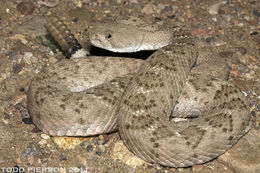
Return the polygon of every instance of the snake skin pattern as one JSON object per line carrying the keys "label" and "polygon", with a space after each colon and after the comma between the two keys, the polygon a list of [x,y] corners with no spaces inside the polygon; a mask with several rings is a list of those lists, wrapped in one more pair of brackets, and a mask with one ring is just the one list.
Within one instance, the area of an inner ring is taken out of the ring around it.
{"label": "snake skin pattern", "polygon": [[[89,38],[92,45],[116,52],[131,52],[143,50],[159,49],[145,60],[141,60],[128,58],[91,56],[83,58],[64,60],[45,68],[34,77],[28,91],[28,109],[34,124],[44,132],[53,136],[87,136],[112,132],[118,130],[122,139],[129,150],[147,162],[173,167],[185,167],[206,162],[217,157],[235,144],[250,128],[250,115],[247,101],[241,91],[226,80],[229,71],[225,62],[208,47],[200,43],[189,33],[178,27],[168,28],[155,25],[146,25],[141,22],[129,19],[120,23],[97,24],[89,31]],[[56,18],[57,17],[48,18],[47,28],[68,56],[75,53],[81,47],[64,23]]]}

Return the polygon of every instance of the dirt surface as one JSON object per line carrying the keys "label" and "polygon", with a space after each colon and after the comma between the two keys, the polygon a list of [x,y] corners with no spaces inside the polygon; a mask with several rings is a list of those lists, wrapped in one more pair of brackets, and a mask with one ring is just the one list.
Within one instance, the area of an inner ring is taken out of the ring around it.
{"label": "dirt surface", "polygon": [[[87,173],[98,172],[157,172],[181,172],[185,173],[194,172],[242,172],[260,172],[260,131],[259,127],[260,117],[260,70],[259,66],[260,56],[260,2],[256,0],[217,1],[161,0],[66,0],[62,1],[54,0],[30,0],[26,1],[18,0],[11,1],[1,0],[0,13],[0,136],[0,172],[7,172],[53,172],[83,172]],[[249,100],[251,113],[254,120],[254,128],[246,135],[230,150],[216,159],[208,163],[187,168],[169,168],[149,164],[136,157],[125,148],[117,133],[84,138],[65,138],[51,137],[40,132],[32,123],[26,108],[26,92],[33,76],[43,68],[65,58],[49,38],[48,34],[44,27],[46,16],[56,13],[71,27],[77,39],[84,45],[88,25],[107,18],[122,16],[133,16],[170,24],[176,24],[188,29],[196,36],[206,41],[218,50],[219,54],[225,58],[232,69],[229,80],[242,90]]]}

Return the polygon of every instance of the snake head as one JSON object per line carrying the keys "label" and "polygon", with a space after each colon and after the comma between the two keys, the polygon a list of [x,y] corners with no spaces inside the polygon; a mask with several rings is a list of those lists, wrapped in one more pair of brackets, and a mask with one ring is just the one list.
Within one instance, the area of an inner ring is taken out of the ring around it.
{"label": "snake head", "polygon": [[130,25],[124,24],[97,24],[90,29],[89,34],[89,38],[90,42],[93,46],[108,50],[114,52],[134,52],[138,51],[142,44],[143,40],[143,33],[135,27]]}

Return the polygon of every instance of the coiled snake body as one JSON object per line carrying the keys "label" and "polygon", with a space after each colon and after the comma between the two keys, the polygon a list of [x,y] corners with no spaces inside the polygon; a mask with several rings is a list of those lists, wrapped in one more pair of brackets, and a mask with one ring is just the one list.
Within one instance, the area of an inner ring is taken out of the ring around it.
{"label": "coiled snake body", "polygon": [[[119,24],[96,25],[90,32],[89,38],[93,45],[116,52],[128,52],[153,49],[159,49],[144,61],[127,58],[109,57],[92,57],[64,60],[44,69],[35,76],[28,91],[28,109],[33,121],[43,132],[55,136],[85,136],[112,132],[118,129],[125,144],[134,154],[149,162],[172,167],[185,167],[206,162],[216,158],[237,142],[250,128],[250,115],[246,100],[241,91],[228,82],[224,80],[227,76],[228,71],[222,59],[213,53],[209,48],[201,46],[189,33],[179,28],[163,29],[158,26],[147,26],[130,20]],[[47,27],[51,32],[64,50],[73,51],[73,46],[76,42],[63,23],[54,18],[49,20]]]}

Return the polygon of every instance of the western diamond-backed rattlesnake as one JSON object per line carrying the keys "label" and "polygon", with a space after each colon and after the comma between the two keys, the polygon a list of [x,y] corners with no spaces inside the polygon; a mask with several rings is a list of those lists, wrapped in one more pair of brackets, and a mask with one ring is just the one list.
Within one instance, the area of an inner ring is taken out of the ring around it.
{"label": "western diamond-backed rattlesnake", "polygon": [[[145,26],[137,21],[129,20],[126,23],[97,25],[90,31],[90,40],[93,45],[116,52],[131,51],[137,51],[145,49],[159,49],[144,61],[127,58],[109,57],[91,57],[68,60],[64,60],[44,69],[33,79],[28,92],[28,109],[34,123],[44,132],[54,136],[85,136],[111,132],[119,129],[121,137],[127,147],[138,156],[149,162],[174,167],[184,167],[206,162],[215,158],[231,147],[242,136],[250,129],[250,115],[246,100],[241,91],[225,80],[228,72],[226,64],[208,48],[202,46],[187,32],[178,27],[167,29],[151,25]],[[54,17],[49,20],[47,26],[62,48],[70,54],[76,51],[80,46],[63,23]]]}

